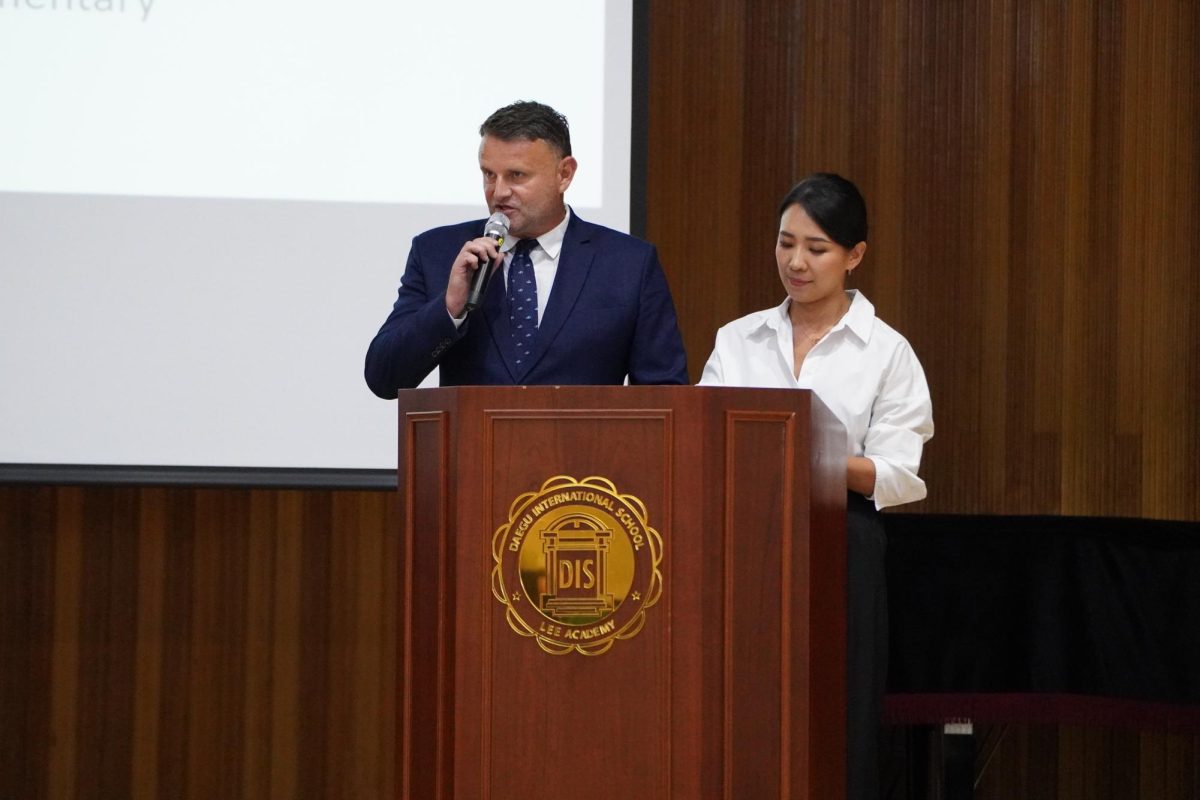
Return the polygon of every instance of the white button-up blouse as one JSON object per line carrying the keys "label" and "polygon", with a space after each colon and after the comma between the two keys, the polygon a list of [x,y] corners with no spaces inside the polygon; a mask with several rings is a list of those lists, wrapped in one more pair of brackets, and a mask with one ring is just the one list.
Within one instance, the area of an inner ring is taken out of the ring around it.
{"label": "white button-up blouse", "polygon": [[756,312],[729,323],[718,330],[714,349],[705,366],[700,385],[811,389],[846,427],[848,456],[864,456],[873,460],[877,475],[872,499],[878,509],[923,499],[927,490],[918,473],[924,443],[932,437],[934,429],[930,394],[922,367],[907,340],[875,315],[874,306],[859,291],[849,290],[851,304],[846,314],[808,353],[801,366],[799,377],[795,377],[792,332],[787,299],[778,307]]}

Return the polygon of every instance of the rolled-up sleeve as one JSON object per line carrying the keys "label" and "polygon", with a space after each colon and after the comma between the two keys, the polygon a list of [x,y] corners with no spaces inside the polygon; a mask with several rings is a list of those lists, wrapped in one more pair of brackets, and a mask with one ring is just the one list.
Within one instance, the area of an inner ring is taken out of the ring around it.
{"label": "rolled-up sleeve", "polygon": [[872,499],[878,509],[924,499],[927,493],[925,483],[918,475],[924,445],[933,435],[934,427],[930,394],[923,370],[911,347],[905,345],[896,349],[890,364],[881,377],[879,391],[873,405],[871,419],[864,442],[864,455],[873,461],[876,469],[875,490]]}

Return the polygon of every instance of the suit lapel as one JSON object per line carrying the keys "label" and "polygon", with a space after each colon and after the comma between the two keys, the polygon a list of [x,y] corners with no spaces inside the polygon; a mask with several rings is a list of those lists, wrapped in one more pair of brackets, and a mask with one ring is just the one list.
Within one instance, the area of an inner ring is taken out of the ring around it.
{"label": "suit lapel", "polygon": [[506,303],[506,293],[504,283],[504,271],[502,265],[489,280],[482,309],[494,344],[499,352],[512,381],[516,384],[521,376],[516,364]]}
{"label": "suit lapel", "polygon": [[530,359],[529,369],[535,367],[545,353],[549,350],[575,306],[590,271],[594,255],[590,236],[587,232],[585,224],[572,212],[564,238],[552,289],[546,308],[542,314]]}

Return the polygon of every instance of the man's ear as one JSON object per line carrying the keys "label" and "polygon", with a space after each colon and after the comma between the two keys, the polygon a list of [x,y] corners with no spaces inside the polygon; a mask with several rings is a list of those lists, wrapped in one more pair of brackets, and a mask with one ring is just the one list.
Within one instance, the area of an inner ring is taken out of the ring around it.
{"label": "man's ear", "polygon": [[558,166],[557,175],[560,193],[565,193],[567,189],[572,181],[577,168],[577,160],[572,156],[567,156],[560,160]]}

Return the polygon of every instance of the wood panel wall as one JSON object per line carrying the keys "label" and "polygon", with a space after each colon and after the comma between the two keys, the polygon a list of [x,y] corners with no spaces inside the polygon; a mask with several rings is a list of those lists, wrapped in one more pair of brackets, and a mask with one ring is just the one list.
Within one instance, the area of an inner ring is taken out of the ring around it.
{"label": "wood panel wall", "polygon": [[971,737],[945,735],[933,727],[900,727],[885,729],[887,761],[882,782],[885,800],[940,800],[962,796],[960,775],[938,777],[959,768],[954,750],[966,746],[967,769],[974,778],[974,797],[978,800],[1190,800],[1200,795],[1200,737],[1181,734],[1073,725],[983,724],[975,723]]}
{"label": "wood panel wall", "polygon": [[652,7],[647,236],[658,243],[680,310],[692,376],[698,378],[718,325],[783,299],[773,260],[777,202],[796,179],[813,171],[836,171],[856,181],[867,198],[872,220],[868,257],[854,279],[884,318],[908,337],[923,362],[933,393],[937,432],[923,464],[931,496],[910,510],[967,513],[1107,515],[1200,520],[1200,62],[1200,5],[1184,0],[1113,0],[942,2],[935,0],[858,0],[843,3],[656,0]]}
{"label": "wood panel wall", "polygon": [[303,491],[0,487],[0,798],[343,798],[391,797],[394,784],[395,748],[396,579],[397,501],[391,493]]}
{"label": "wood panel wall", "polygon": [[[392,493],[199,489],[0,487],[0,799],[208,798],[396,798],[397,497]],[[1020,725],[978,725],[978,799],[1045,798],[1064,800],[1190,800],[1200,793],[1200,736],[1147,731]],[[889,737],[888,799],[936,798],[920,765],[909,761],[910,730],[894,729]]]}
{"label": "wood panel wall", "polygon": [[1200,737],[1169,733],[1077,726],[1021,725],[986,725],[977,727],[975,769],[979,777],[976,789],[976,798],[1043,800],[1187,800],[1200,796]]}

